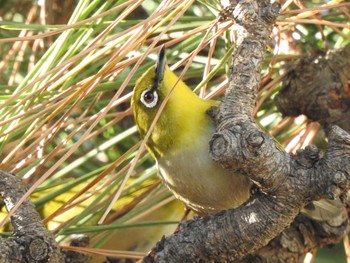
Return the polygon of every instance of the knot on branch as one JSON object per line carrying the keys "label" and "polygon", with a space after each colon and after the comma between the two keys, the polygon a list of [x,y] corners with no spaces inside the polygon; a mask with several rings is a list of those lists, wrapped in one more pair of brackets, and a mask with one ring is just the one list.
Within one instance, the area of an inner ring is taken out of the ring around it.
{"label": "knot on branch", "polygon": [[[253,125],[250,123],[240,123],[230,127],[222,127],[222,130],[214,134],[209,144],[211,156],[215,161],[219,161],[224,167],[229,167],[230,170],[242,170],[242,163],[248,163],[248,166],[253,165],[248,161],[253,159],[253,162],[256,162],[255,158],[260,155],[261,148],[264,144],[265,140],[265,136],[263,132],[259,130]],[[261,156],[270,155],[264,152],[265,153]]]}
{"label": "knot on branch", "polygon": [[214,160],[218,160],[227,150],[228,140],[224,134],[214,134],[210,142],[210,146],[212,157]]}
{"label": "knot on branch", "polygon": [[247,142],[251,147],[256,148],[260,147],[264,141],[264,139],[262,135],[262,132],[256,131],[254,131],[250,133],[247,138]]}
{"label": "knot on branch", "polygon": [[297,153],[297,157],[296,162],[297,160],[298,164],[306,168],[310,168],[314,166],[314,164],[318,161],[320,157],[320,153],[319,149],[315,146],[314,145],[310,145],[303,149],[298,151]]}
{"label": "knot on branch", "polygon": [[49,247],[48,245],[42,238],[38,237],[34,239],[33,239],[29,242],[28,249],[29,254],[26,256],[30,259],[37,261],[42,261],[47,259],[49,254]]}

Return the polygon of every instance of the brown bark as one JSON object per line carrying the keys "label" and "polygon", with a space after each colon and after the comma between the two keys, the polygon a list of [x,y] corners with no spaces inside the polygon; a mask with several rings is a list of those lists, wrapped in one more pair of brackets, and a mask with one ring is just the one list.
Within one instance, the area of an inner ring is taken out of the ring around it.
{"label": "brown bark", "polygon": [[312,56],[306,56],[287,66],[287,74],[280,92],[275,98],[276,105],[281,113],[286,116],[297,116],[302,114],[306,115],[309,119],[317,121],[328,131],[333,125],[337,125],[346,131],[350,131],[350,43],[346,47],[335,50],[331,50],[322,55]]}
{"label": "brown bark", "polygon": [[[51,232],[46,229],[39,215],[31,201],[27,198],[14,213],[11,217],[11,223],[14,230],[12,234],[9,238],[0,238],[0,262],[15,263],[21,262],[32,263],[39,262],[60,263],[64,262],[75,263],[86,263],[90,261],[90,255],[72,251],[62,251]],[[21,179],[15,175],[0,170],[0,194],[4,201],[7,210],[10,211],[26,192],[27,190]],[[89,241],[87,236],[76,236],[71,241],[71,246],[87,247]]]}
{"label": "brown bark", "polygon": [[[4,238],[0,239],[0,262],[41,262],[60,263],[64,262],[64,257],[52,234],[44,226],[39,215],[30,200],[26,200],[16,211],[11,217],[11,221],[14,231],[10,238]],[[4,200],[7,210],[11,210],[12,208],[20,199],[25,194],[26,190],[20,178],[15,176],[15,175],[0,171],[0,191],[1,195]]]}
{"label": "brown bark", "polygon": [[346,231],[347,227],[347,220],[342,221],[341,225],[333,226],[325,222],[319,222],[302,215],[298,215],[298,216],[289,227],[285,229],[282,233],[272,240],[270,241],[268,245],[247,256],[243,259],[236,262],[243,263],[265,263],[300,262],[307,252],[313,251],[317,248],[337,244]]}

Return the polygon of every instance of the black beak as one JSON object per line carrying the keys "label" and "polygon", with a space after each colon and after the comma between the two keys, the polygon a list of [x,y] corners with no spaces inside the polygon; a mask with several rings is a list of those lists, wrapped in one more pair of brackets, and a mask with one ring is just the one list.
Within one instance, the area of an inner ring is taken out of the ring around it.
{"label": "black beak", "polygon": [[155,69],[156,74],[155,79],[155,83],[158,88],[159,83],[163,80],[163,79],[166,66],[166,60],[165,49],[165,45],[162,45],[162,46],[159,52],[158,58]]}

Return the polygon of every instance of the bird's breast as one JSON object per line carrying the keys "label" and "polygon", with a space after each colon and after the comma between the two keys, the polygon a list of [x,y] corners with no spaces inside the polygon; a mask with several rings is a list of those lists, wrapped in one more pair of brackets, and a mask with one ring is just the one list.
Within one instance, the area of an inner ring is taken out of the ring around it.
{"label": "bird's breast", "polygon": [[157,161],[160,175],[167,186],[174,194],[177,198],[183,202],[189,207],[199,214],[208,214],[239,206],[249,198],[251,184],[249,179],[239,174],[232,173],[224,169],[210,158],[209,153],[208,144],[210,133],[205,136],[198,136],[176,150],[168,153]]}

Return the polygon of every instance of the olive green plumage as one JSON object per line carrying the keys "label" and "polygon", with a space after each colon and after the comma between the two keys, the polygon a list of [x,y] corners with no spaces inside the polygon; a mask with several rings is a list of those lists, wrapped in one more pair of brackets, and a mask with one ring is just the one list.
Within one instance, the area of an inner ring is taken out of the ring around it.
{"label": "olive green plumage", "polygon": [[171,90],[175,86],[146,144],[147,149],[156,160],[158,165],[159,173],[164,182],[177,198],[199,214],[207,214],[238,206],[249,198],[251,183],[246,177],[228,172],[210,158],[208,142],[215,128],[214,123],[207,113],[208,108],[219,105],[217,101],[201,99],[183,82],[166,66],[164,48],[160,53],[156,67],[149,68],[136,83],[132,100],[132,106],[137,126],[142,138],[144,138],[162,103]]}

